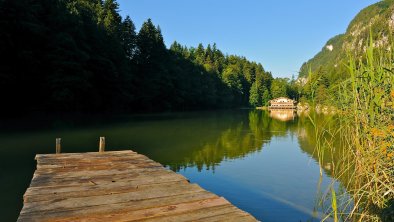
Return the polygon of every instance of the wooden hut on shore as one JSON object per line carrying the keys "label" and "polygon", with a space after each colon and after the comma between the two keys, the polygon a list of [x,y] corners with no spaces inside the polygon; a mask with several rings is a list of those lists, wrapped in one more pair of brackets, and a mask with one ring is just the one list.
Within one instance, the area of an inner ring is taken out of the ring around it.
{"label": "wooden hut on shore", "polygon": [[280,98],[273,99],[269,101],[269,109],[296,109],[297,107],[297,102],[294,100],[284,97],[278,97]]}

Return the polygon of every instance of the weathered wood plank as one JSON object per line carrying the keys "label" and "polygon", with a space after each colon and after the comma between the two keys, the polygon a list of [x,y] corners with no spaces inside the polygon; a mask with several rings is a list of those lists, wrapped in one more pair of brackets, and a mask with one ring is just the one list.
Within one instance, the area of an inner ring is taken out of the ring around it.
{"label": "weathered wood plank", "polygon": [[[83,191],[89,189],[98,189],[110,187],[112,188],[116,188],[116,186],[127,186],[125,185],[133,186],[137,186],[153,184],[157,184],[177,181],[181,181],[186,182],[186,178],[181,175],[168,172],[156,171],[153,177],[140,174],[133,178],[128,175],[124,175],[123,177],[116,177],[106,178],[103,180],[99,180],[99,178],[92,178],[84,183],[80,183],[66,184],[64,182],[66,178],[61,179],[53,186],[49,186],[29,187],[24,195],[31,195],[29,194],[40,195],[47,195],[49,191],[58,193],[65,192],[70,192]],[[77,181],[80,182],[80,180]]]}
{"label": "weathered wood plank", "polygon": [[83,216],[62,218],[57,218],[53,220],[58,222],[73,221],[129,221],[140,221],[144,219],[153,218],[159,218],[168,215],[173,215],[182,214],[196,210],[202,209],[206,209],[211,207],[227,205],[231,205],[228,201],[223,198],[217,197],[212,198],[193,202],[182,203],[166,206],[137,210],[129,211],[117,212],[109,214],[99,215],[95,214]]}
{"label": "weathered wood plank", "polygon": [[58,154],[43,154],[36,155],[37,167],[31,183],[24,196],[24,206],[17,221],[191,221],[256,221],[251,215],[238,209],[226,200],[206,191],[195,184],[189,184],[186,178],[171,171],[159,164],[140,154],[130,151],[110,151],[110,152]]}
{"label": "weathered wood plank", "polygon": [[60,190],[64,192],[58,192],[59,189],[51,189],[51,192],[41,193],[42,194],[37,194],[33,191],[26,192],[24,196],[24,203],[58,199],[65,199],[75,197],[84,197],[93,196],[110,195],[123,193],[134,192],[140,192],[148,187],[150,188],[166,186],[171,186],[173,187],[181,183],[187,183],[187,181],[177,179],[165,181],[154,183],[138,185],[131,184],[125,183],[118,184],[118,183],[102,185],[93,185],[71,189],[67,192]]}
{"label": "weathered wood plank", "polygon": [[[160,179],[161,176],[165,176],[169,174],[173,174],[173,172],[168,170],[148,169],[139,169],[132,172],[127,172],[118,174],[102,175],[94,175],[96,176],[88,175],[79,178],[71,177],[66,177],[56,178],[48,176],[38,176],[33,179],[30,185],[30,188],[35,187],[40,187],[44,188],[48,187],[71,186],[82,186],[88,184],[93,184],[112,183],[112,181],[134,181],[138,182],[145,181],[149,179],[153,180],[156,178]],[[177,176],[185,178],[182,175],[176,174]]]}
{"label": "weathered wood plank", "polygon": [[167,206],[182,203],[192,202],[217,197],[216,195],[206,191],[201,191],[197,192],[189,193],[184,194],[154,198],[141,200],[129,201],[118,203],[89,206],[79,208],[63,209],[55,211],[38,211],[28,212],[23,215],[27,215],[31,218],[38,218],[42,219],[49,218],[61,218],[83,216],[85,217],[93,214],[102,215],[100,214],[118,213],[137,210],[145,209],[150,208],[153,206],[159,207],[162,206]]}
{"label": "weathered wood plank", "polygon": [[73,155],[74,156],[68,156],[64,157],[62,156],[57,159],[54,157],[44,157],[46,158],[41,157],[41,159],[37,154],[36,159],[38,164],[41,165],[50,164],[69,163],[85,161],[89,162],[93,162],[102,160],[107,161],[107,159],[124,161],[122,160],[134,160],[143,159],[153,161],[146,157],[142,155],[138,154],[132,154],[126,153],[125,155],[121,155],[109,153],[108,156],[106,153],[102,153],[99,155],[86,157]]}
{"label": "weathered wood plank", "polygon": [[140,170],[148,171],[148,169],[153,171],[156,170],[162,170],[162,166],[151,164],[146,164],[142,165],[130,165],[125,168],[120,168],[108,169],[93,171],[85,170],[66,172],[47,172],[49,173],[44,172],[42,173],[38,171],[34,172],[33,179],[40,176],[49,176],[55,178],[59,178],[72,177],[77,178],[88,175],[90,176],[109,175],[129,173],[137,172]]}
{"label": "weathered wood plank", "polygon": [[141,168],[145,168],[145,166],[153,166],[162,167],[162,165],[154,162],[146,161],[124,161],[122,162],[117,162],[98,164],[93,164],[83,163],[79,164],[67,165],[55,167],[43,168],[41,167],[36,170],[37,175],[38,174],[49,174],[54,173],[58,174],[64,172],[86,171],[97,171],[101,170],[120,169]]}
{"label": "weathered wood plank", "polygon": [[36,160],[38,164],[45,163],[64,161],[70,161],[91,160],[95,160],[105,158],[119,158],[126,157],[131,159],[134,158],[148,158],[142,155],[132,151],[107,151],[109,152],[100,153],[96,152],[82,153],[62,153],[61,155],[51,154],[38,154],[35,156],[35,160]]}
{"label": "weathered wood plank", "polygon": [[103,157],[91,159],[81,159],[75,158],[64,160],[43,160],[38,164],[37,169],[42,168],[54,168],[66,166],[78,166],[82,164],[90,164],[97,165],[104,164],[119,163],[127,161],[128,162],[156,162],[154,161],[142,156],[135,156],[131,157],[125,156],[119,157],[107,156],[103,156]]}
{"label": "weathered wood plank", "polygon": [[131,201],[147,199],[177,195],[191,193],[200,192],[204,190],[196,184],[181,184],[177,186],[167,186],[151,187],[133,192],[128,192],[124,193],[103,195],[83,197],[63,198],[58,198],[50,200],[37,202],[30,202],[24,203],[24,207],[22,211],[23,213],[34,211],[43,211],[58,210],[64,208],[70,209],[73,208],[79,208],[89,206],[93,206],[97,205],[119,203]]}

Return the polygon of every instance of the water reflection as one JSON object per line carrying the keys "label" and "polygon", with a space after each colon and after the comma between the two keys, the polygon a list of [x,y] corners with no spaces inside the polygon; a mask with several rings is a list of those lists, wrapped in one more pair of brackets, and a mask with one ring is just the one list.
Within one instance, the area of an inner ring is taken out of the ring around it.
{"label": "water reflection", "polygon": [[174,170],[179,170],[185,167],[189,167],[196,166],[200,171],[203,169],[212,169],[224,160],[238,159],[246,156],[257,151],[261,151],[265,144],[269,143],[273,137],[286,137],[290,133],[293,137],[297,127],[296,122],[284,122],[280,120],[270,118],[271,113],[264,111],[263,112],[254,110],[247,113],[248,119],[243,119],[222,130],[218,136],[214,139],[205,143],[198,149],[185,158],[182,164],[169,164],[169,167]]}
{"label": "water reflection", "polygon": [[294,120],[297,114],[295,110],[289,109],[285,109],[279,110],[281,109],[277,109],[275,110],[270,110],[270,117],[277,120],[283,121],[287,121]]}
{"label": "water reflection", "polygon": [[[64,152],[97,151],[97,140],[99,136],[107,136],[107,150],[132,149],[147,156],[180,173],[209,190],[227,198],[239,207],[251,213],[259,219],[265,221],[314,221],[322,215],[315,205],[316,200],[320,194],[316,189],[325,190],[330,183],[332,172],[342,164],[336,160],[336,155],[341,156],[340,141],[333,141],[336,148],[334,155],[325,152],[321,162],[315,150],[317,141],[314,124],[320,127],[336,127],[326,117],[318,115],[313,118],[282,112],[277,114],[267,111],[244,110],[236,111],[182,113],[177,114],[122,117],[99,122],[93,119],[80,124],[80,120],[57,120],[55,124],[47,123],[45,129],[39,129],[7,132],[4,127],[0,133],[0,154],[1,180],[0,187],[2,198],[0,202],[0,213],[9,221],[15,220],[22,205],[22,196],[28,185],[35,167],[34,157],[35,153],[54,153],[54,140],[57,136],[62,138]],[[323,166],[324,172],[323,178],[319,176],[319,163]],[[15,121],[12,126],[18,126]],[[310,122],[314,118],[315,124]],[[20,125],[26,125],[25,121]]]}
{"label": "water reflection", "polygon": [[[183,168],[196,166],[200,171],[203,169],[213,169],[223,161],[242,158],[251,153],[255,153],[264,149],[265,145],[270,143],[272,139],[290,139],[294,144],[291,146],[295,146],[305,153],[322,166],[326,174],[330,175],[334,175],[333,171],[340,166],[339,159],[343,156],[341,140],[339,139],[340,135],[334,135],[329,133],[331,128],[336,128],[335,116],[330,116],[302,113],[297,116],[296,112],[292,110],[282,110],[262,111],[252,110],[247,113],[248,119],[244,119],[244,116],[231,124],[215,132],[215,136],[211,137],[193,151],[185,156],[183,160],[167,164],[173,170],[178,171]],[[318,139],[323,140],[328,140],[332,143],[330,148],[335,148],[333,152],[323,152],[320,157],[316,149]],[[204,132],[214,132],[205,128]],[[316,133],[316,129],[321,132],[318,136]],[[213,120],[221,121],[221,117]],[[195,147],[194,143],[191,147]],[[201,137],[206,137],[202,134]]]}
{"label": "water reflection", "polygon": [[[340,198],[349,198],[345,191],[336,180],[332,180],[335,170],[341,168],[343,163],[339,161],[343,155],[339,135],[330,134],[330,128],[336,128],[335,116],[327,116],[308,113],[301,114],[297,117],[296,113],[286,111],[282,112],[250,111],[248,115],[248,121],[243,120],[229,128],[222,131],[216,139],[208,142],[192,153],[189,157],[185,158],[183,164],[169,165],[171,169],[178,171],[212,191],[222,195],[236,203],[245,203],[245,209],[262,220],[271,221],[294,221],[294,217],[299,221],[318,221],[325,216],[324,209],[331,204],[326,201],[320,203],[320,198],[327,193],[328,188],[333,183],[338,195],[343,194]],[[334,149],[333,153],[328,151],[320,153],[316,151],[317,141],[331,141],[331,146],[325,149]],[[347,183],[346,174],[342,174],[339,180],[343,183]],[[260,207],[253,207],[249,202],[257,201]],[[278,209],[286,211],[285,215],[281,214]],[[264,207],[271,209],[271,212],[264,211]],[[246,199],[244,193],[249,193],[250,197]],[[228,171],[234,164],[239,166]],[[323,175],[318,174],[321,167],[323,171]],[[228,187],[222,187],[222,183],[226,183]],[[210,172],[216,175],[212,178]],[[246,187],[247,190],[238,187]],[[274,210],[271,206],[276,206]]]}
{"label": "water reflection", "polygon": [[[296,121],[288,121],[295,119],[296,115],[293,111],[262,111],[252,110],[247,113],[248,119],[243,119],[227,128],[222,130],[219,136],[212,140],[204,144],[198,149],[185,159],[182,165],[177,165],[169,164],[170,168],[174,170],[178,170],[184,167],[196,166],[201,171],[203,168],[210,169],[225,159],[236,159],[244,157],[250,153],[263,150],[264,144],[269,144],[273,137],[278,138],[282,137],[286,138],[289,136],[293,138],[297,136],[298,132],[303,132],[299,125]],[[313,150],[308,149],[311,155]]]}

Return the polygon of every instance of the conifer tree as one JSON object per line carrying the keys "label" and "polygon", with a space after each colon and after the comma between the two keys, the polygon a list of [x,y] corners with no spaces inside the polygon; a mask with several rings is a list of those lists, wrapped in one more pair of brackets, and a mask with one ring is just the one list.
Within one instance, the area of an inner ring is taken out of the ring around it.
{"label": "conifer tree", "polygon": [[116,35],[120,32],[120,25],[122,20],[121,17],[118,12],[119,10],[119,4],[114,0],[105,0],[103,4],[103,8],[101,16],[101,19],[102,23],[106,29],[111,34],[115,36]]}
{"label": "conifer tree", "polygon": [[129,60],[133,59],[136,52],[136,40],[137,36],[136,35],[134,23],[132,21],[129,16],[126,16],[126,17],[122,23],[120,37],[123,48],[126,55]]}

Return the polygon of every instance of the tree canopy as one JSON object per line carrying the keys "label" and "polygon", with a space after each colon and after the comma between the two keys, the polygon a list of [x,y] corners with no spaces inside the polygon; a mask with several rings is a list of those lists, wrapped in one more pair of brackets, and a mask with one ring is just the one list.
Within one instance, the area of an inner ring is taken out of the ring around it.
{"label": "tree canopy", "polygon": [[154,25],[151,19],[145,21],[138,33],[131,18],[127,16],[123,19],[119,13],[119,4],[114,0],[58,0],[54,1],[4,0],[0,2],[0,52],[3,57],[0,61],[0,98],[3,104],[1,112],[10,114],[33,113],[77,112],[89,113],[101,112],[131,112],[200,109],[206,109],[264,105],[272,96],[276,96],[271,85],[276,83],[270,72],[265,71],[261,64],[249,61],[245,57],[225,54],[217,48],[216,44],[204,46],[200,44],[196,47],[187,47],[175,42],[167,49],[159,26]]}

